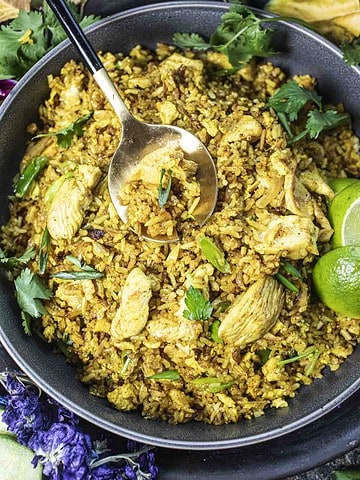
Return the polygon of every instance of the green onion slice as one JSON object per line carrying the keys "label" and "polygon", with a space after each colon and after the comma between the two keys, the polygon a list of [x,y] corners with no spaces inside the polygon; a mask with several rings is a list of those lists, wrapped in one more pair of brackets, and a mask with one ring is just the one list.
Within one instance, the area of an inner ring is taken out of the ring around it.
{"label": "green onion slice", "polygon": [[203,235],[198,241],[201,251],[205,258],[216,268],[223,273],[230,273],[230,267],[229,263],[225,260],[224,252],[218,248],[216,244],[209,238]]}

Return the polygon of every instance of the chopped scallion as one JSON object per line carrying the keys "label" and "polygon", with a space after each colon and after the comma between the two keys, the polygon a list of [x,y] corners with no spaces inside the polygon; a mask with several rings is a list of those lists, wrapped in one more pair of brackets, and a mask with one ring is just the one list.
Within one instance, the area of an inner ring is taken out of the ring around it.
{"label": "chopped scallion", "polygon": [[14,186],[14,192],[17,197],[24,198],[28,192],[33,182],[38,176],[48,163],[48,158],[44,156],[38,156],[31,159],[29,163],[22,172]]}
{"label": "chopped scallion", "polygon": [[[160,177],[158,189],[158,201],[160,208],[163,208],[166,203],[168,200],[170,193],[172,181],[172,170],[167,170],[167,171],[163,168],[162,168],[160,173]],[[167,172],[168,176],[168,180],[167,183],[166,188],[163,188],[163,178],[166,172]]]}
{"label": "chopped scallion", "polygon": [[217,245],[209,238],[203,235],[198,242],[203,255],[213,266],[223,273],[230,273],[230,265],[226,260],[223,251],[219,249]]}
{"label": "chopped scallion", "polygon": [[166,370],[150,376],[149,375],[148,379],[161,380],[165,380],[176,381],[180,379],[180,375],[178,371],[176,370]]}

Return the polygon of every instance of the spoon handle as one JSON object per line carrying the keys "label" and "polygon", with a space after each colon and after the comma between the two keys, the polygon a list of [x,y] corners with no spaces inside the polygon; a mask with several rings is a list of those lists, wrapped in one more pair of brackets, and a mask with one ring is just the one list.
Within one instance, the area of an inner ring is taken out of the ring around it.
{"label": "spoon handle", "polygon": [[46,0],[51,9],[64,29],[71,42],[79,52],[86,65],[104,94],[107,98],[114,109],[123,126],[126,124],[131,125],[137,122],[127,108],[93,47],[86,37],[82,29],[73,16],[64,0]]}
{"label": "spoon handle", "polygon": [[90,72],[94,74],[101,69],[104,68],[102,63],[91,44],[87,39],[83,31],[73,16],[64,0],[47,0],[47,3],[57,18],[73,45],[77,48]]}

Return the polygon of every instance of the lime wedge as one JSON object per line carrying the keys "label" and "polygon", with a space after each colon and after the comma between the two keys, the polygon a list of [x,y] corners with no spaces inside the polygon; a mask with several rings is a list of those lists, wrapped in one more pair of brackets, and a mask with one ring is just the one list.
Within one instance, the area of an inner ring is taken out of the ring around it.
{"label": "lime wedge", "polygon": [[354,183],[359,182],[359,180],[355,178],[337,178],[330,181],[329,180],[329,185],[334,192],[336,194],[340,193],[340,191]]}
{"label": "lime wedge", "polygon": [[360,246],[360,181],[356,181],[341,190],[330,203],[328,214],[329,220],[334,230],[334,233],[332,239],[332,246],[335,248],[342,246],[352,245],[353,246]]}
{"label": "lime wedge", "polygon": [[332,310],[344,316],[355,318],[360,318],[360,247],[347,246],[337,248],[328,252],[319,259],[315,265],[312,273],[313,285],[318,296],[322,303]]}

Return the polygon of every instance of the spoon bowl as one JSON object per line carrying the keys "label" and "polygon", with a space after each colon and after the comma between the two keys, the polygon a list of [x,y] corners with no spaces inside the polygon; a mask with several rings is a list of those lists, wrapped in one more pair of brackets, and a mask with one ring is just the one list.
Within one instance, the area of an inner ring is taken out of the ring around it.
{"label": "spoon bowl", "polygon": [[[150,124],[140,122],[129,111],[95,51],[79,25],[74,18],[64,0],[47,0],[48,5],[53,11],[73,44],[78,50],[96,82],[112,106],[121,123],[122,128],[120,142],[110,164],[108,175],[108,184],[110,196],[117,212],[124,223],[128,223],[127,207],[121,203],[120,193],[122,189],[130,180],[132,172],[140,165],[145,156],[165,147],[170,151],[174,151],[180,148],[187,159],[197,163],[196,179],[200,187],[200,197],[199,202],[192,214],[197,224],[201,227],[211,215],[215,207],[218,189],[216,169],[213,159],[205,146],[196,136],[185,130],[175,126]],[[179,240],[177,233],[170,236],[159,235],[155,237],[149,235],[144,226],[141,230],[141,237],[147,240],[162,243],[172,243]]]}

